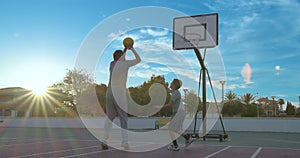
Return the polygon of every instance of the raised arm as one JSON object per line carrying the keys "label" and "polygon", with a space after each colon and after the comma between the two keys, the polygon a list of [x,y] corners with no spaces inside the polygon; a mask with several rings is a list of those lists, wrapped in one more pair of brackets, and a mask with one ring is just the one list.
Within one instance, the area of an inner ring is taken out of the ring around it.
{"label": "raised arm", "polygon": [[141,59],[139,55],[133,47],[131,48],[129,48],[132,52],[134,54],[135,58],[133,61],[132,65],[135,65],[141,62]]}

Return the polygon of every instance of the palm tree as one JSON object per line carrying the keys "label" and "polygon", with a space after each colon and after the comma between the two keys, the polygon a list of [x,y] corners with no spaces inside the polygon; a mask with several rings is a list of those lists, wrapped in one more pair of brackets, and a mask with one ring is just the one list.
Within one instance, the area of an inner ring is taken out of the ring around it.
{"label": "palm tree", "polygon": [[228,102],[232,102],[237,100],[238,99],[236,94],[234,92],[230,91],[226,93],[225,96],[225,101]]}
{"label": "palm tree", "polygon": [[250,93],[248,93],[244,94],[243,96],[241,96],[240,100],[242,101],[240,102],[246,105],[249,105],[255,102],[255,96]]}
{"label": "palm tree", "polygon": [[249,117],[253,117],[257,115],[257,106],[252,103],[255,103],[255,96],[250,93],[247,93],[241,96],[240,97],[240,103],[244,105],[243,108],[242,116]]}
{"label": "palm tree", "polygon": [[284,100],[280,98],[278,101],[278,104],[280,104],[280,111],[284,110],[283,109],[282,105],[286,103],[285,102]]}
{"label": "palm tree", "polygon": [[225,101],[224,106],[222,110],[222,114],[229,116],[240,116],[242,111],[243,111],[243,107],[241,106],[240,105],[237,95],[237,94],[233,93],[235,92],[230,91],[225,94]]}

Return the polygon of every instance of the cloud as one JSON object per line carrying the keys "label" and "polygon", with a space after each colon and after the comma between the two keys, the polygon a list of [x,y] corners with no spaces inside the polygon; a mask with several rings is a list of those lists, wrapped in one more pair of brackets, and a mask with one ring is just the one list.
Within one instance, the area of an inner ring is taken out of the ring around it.
{"label": "cloud", "polygon": [[127,31],[119,30],[118,31],[110,33],[108,36],[109,39],[111,40],[122,41],[124,38],[129,37],[133,38],[134,40],[138,40],[142,37],[141,36],[137,34],[133,34],[127,33],[125,32]]}
{"label": "cloud", "polygon": [[124,32],[125,31],[118,30],[120,31],[110,33],[108,36],[108,38],[112,40],[113,39],[117,39],[115,38],[120,37],[118,36]]}
{"label": "cloud", "polygon": [[244,84],[229,84],[225,86],[227,90],[228,89],[232,90],[235,89],[240,89],[238,88],[244,89],[248,88],[248,86]]}
{"label": "cloud", "polygon": [[275,94],[274,96],[278,97],[278,100],[280,98],[284,98],[288,96],[285,94]]}
{"label": "cloud", "polygon": [[199,78],[198,80],[198,77],[193,70],[186,69],[186,67],[182,67],[180,68],[172,68],[172,69],[175,73],[184,77],[186,77],[193,80],[193,81],[198,82]]}
{"label": "cloud", "polygon": [[246,63],[243,67],[241,71],[241,74],[246,84],[250,84],[254,82],[251,82],[252,73],[252,69],[250,65],[251,64]]}
{"label": "cloud", "polygon": [[152,66],[153,64],[142,61],[142,62],[135,66],[130,69],[128,74],[130,77],[134,77],[146,79],[149,79],[153,74],[158,75],[164,75],[170,72],[171,71],[167,68],[163,67],[156,67]]}
{"label": "cloud", "polygon": [[229,29],[227,33],[231,36],[226,35],[228,41],[226,42],[234,42],[234,43],[238,42],[245,41],[245,38],[248,38],[248,35],[251,34],[256,33],[257,29],[257,27],[253,27],[253,25],[257,24],[260,19],[259,18],[259,14],[257,13],[251,13],[250,15],[248,14],[238,17],[231,19],[223,23],[223,24],[228,25],[228,28],[235,28],[233,29]]}
{"label": "cloud", "polygon": [[153,64],[151,63],[143,63],[143,62],[138,65],[134,67],[129,70],[129,76],[134,77],[138,77],[148,79],[154,74],[159,75],[173,74],[180,77],[181,78],[183,77],[191,79],[196,82],[198,82],[198,77],[192,69],[187,69],[186,65],[172,65],[169,63],[158,63],[163,65],[158,66],[153,66]]}
{"label": "cloud", "polygon": [[294,101],[296,102],[290,101],[289,101],[292,105],[298,107],[296,108],[300,108],[299,103],[299,102]]}
{"label": "cloud", "polygon": [[208,9],[213,11],[217,10],[217,6],[216,8],[215,6],[208,3],[204,3],[202,4],[208,8]]}
{"label": "cloud", "polygon": [[285,6],[295,5],[297,3],[294,3],[298,1],[293,0],[276,0],[268,1],[270,0],[265,0],[260,2],[265,5],[267,5],[283,6]]}
{"label": "cloud", "polygon": [[135,47],[143,51],[144,52],[159,52],[163,53],[165,52],[169,52],[173,51],[171,46],[170,45],[168,40],[164,38],[158,38],[160,39],[152,40],[141,40],[137,42],[136,41]]}
{"label": "cloud", "polygon": [[160,30],[160,31],[149,28],[145,28],[147,29],[141,29],[140,32],[141,33],[150,35],[154,37],[161,36],[166,36],[167,35],[169,31],[166,29],[164,29]]}
{"label": "cloud", "polygon": [[130,22],[132,20],[129,18],[124,19],[128,22]]}
{"label": "cloud", "polygon": [[227,77],[227,81],[235,81],[240,80],[240,77]]}
{"label": "cloud", "polygon": [[142,70],[130,69],[129,72],[129,77],[134,77],[138,78],[149,79],[153,74],[158,75],[163,75],[167,74],[167,72],[158,70],[159,69],[145,69],[141,71]]}
{"label": "cloud", "polygon": [[243,16],[242,19],[241,23],[241,27],[245,27],[250,24],[258,18],[258,14],[256,13],[252,13],[252,15],[248,16],[250,15]]}

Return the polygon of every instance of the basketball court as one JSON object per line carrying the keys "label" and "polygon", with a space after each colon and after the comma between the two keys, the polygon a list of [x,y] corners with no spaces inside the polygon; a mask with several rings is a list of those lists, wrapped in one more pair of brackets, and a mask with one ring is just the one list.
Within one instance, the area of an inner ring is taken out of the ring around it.
{"label": "basketball court", "polygon": [[[118,149],[118,141],[108,144],[117,148],[111,148],[102,151],[99,140],[92,135],[89,130],[82,128],[57,128],[35,127],[12,128],[4,126],[0,128],[0,147],[1,157],[16,157],[20,158],[27,157],[81,157],[128,158],[153,158],[157,157],[174,158],[180,158],[184,157],[193,158],[219,158],[217,157],[228,158],[236,157],[245,158],[264,158],[268,157],[277,158],[285,157],[290,158],[295,158],[300,156],[300,133],[284,133],[262,132],[227,132],[229,138],[224,141],[219,141],[219,139],[207,138],[204,142],[201,138],[196,140],[187,148],[183,148],[184,140],[179,137],[180,151],[167,151],[167,145],[154,150],[150,150],[146,152],[131,152]],[[215,121],[222,120],[215,96],[214,97],[216,105],[214,109],[206,109],[206,78],[208,78],[210,83],[211,89],[213,89],[208,71],[204,63],[204,59],[198,48],[204,48],[204,56],[207,48],[215,48],[218,44],[218,14],[208,14],[206,15],[174,18],[173,50],[195,49],[194,50],[201,66],[202,84],[203,120],[202,133],[209,134],[207,128],[214,125]],[[147,148],[151,149],[156,146],[163,146],[155,141],[169,138],[162,135],[153,136],[153,142],[149,141],[145,142],[141,141],[137,142],[129,141],[130,149],[144,149],[135,151],[142,151]],[[207,113],[213,116],[212,121],[205,117]]]}
{"label": "basketball court", "polygon": [[[109,150],[102,150],[100,146],[100,142],[90,134],[88,130],[81,128],[76,129],[68,128],[9,128],[1,127],[0,149],[1,157],[74,157],[95,157],[116,158],[120,157],[125,158],[136,158],[140,157],[149,158],[157,157],[176,158],[186,157],[209,158],[216,158],[220,157],[225,158],[237,157],[246,158],[263,157],[282,158],[280,157],[295,158],[300,156],[300,133],[278,133],[256,132],[229,132],[230,138],[228,141],[219,142],[218,140],[213,139],[209,139],[205,141],[199,140],[195,141],[192,145],[185,149],[181,146],[180,151],[168,151],[166,146],[153,151],[143,152],[128,152],[112,148],[107,149]],[[129,142],[131,148],[150,147],[156,145],[154,142]],[[178,142],[183,146],[183,140]]]}

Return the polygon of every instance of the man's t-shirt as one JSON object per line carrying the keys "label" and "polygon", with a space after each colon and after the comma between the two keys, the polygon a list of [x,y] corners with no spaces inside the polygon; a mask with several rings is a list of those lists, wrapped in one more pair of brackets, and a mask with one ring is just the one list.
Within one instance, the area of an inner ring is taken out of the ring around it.
{"label": "man's t-shirt", "polygon": [[126,89],[126,85],[127,81],[129,67],[130,67],[134,65],[134,60],[127,60],[125,61],[112,61],[110,64],[110,77],[109,86],[118,87],[118,88],[122,88]]}

